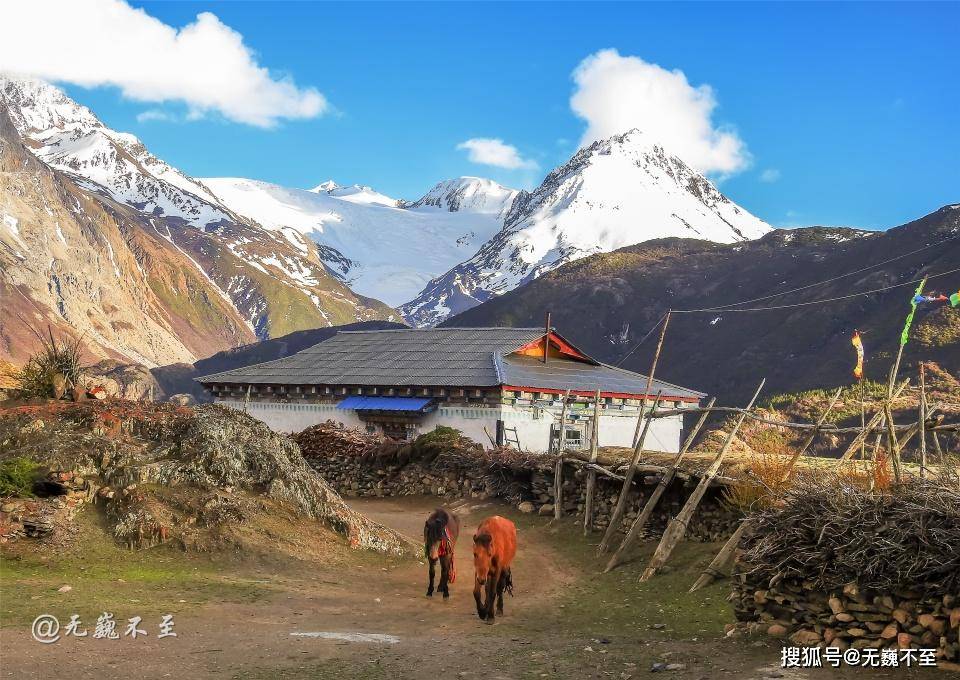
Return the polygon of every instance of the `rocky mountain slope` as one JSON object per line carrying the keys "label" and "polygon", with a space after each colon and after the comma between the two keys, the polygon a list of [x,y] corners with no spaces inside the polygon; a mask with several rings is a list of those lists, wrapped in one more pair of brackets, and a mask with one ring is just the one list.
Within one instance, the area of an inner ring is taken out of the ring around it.
{"label": "rocky mountain slope", "polygon": [[[2,188],[3,224],[0,234],[5,262],[0,280],[6,289],[16,290],[17,311],[26,311],[31,325],[45,327],[47,323],[85,335],[94,355],[124,358],[149,365],[188,360],[259,337],[267,338],[299,329],[396,316],[384,303],[357,295],[328,271],[315,244],[270,231],[228,209],[202,184],[152,155],[135,137],[108,129],[89,111],[52,86],[37,81],[0,77],[0,108],[3,112],[4,184]],[[23,320],[6,315],[0,354],[22,358],[32,344]]]}
{"label": "rocky mountain slope", "polygon": [[243,178],[206,178],[202,180],[225,205],[288,239],[295,245],[308,241],[318,244],[320,257],[330,270],[357,292],[398,305],[411,299],[435,276],[460,262],[500,229],[505,214],[517,192],[486,179],[464,177],[439,183],[420,199],[409,203],[389,197],[369,187],[359,185],[341,186],[330,180],[308,191]]}
{"label": "rocky mountain slope", "polygon": [[755,239],[770,231],[770,227],[726,198],[708,180],[637,129],[624,134],[600,141],[578,151],[569,162],[551,172],[534,192],[520,192],[505,215],[504,226],[471,257],[430,282],[415,299],[399,308],[407,320],[415,325],[431,325],[510,290],[570,261],[656,238],[678,236],[727,243]]}
{"label": "rocky mountain slope", "polygon": [[[646,373],[656,344],[655,334],[637,349],[637,343],[667,310],[714,308],[776,294],[740,307],[751,308],[802,305],[762,312],[722,311],[672,315],[657,377],[714,394],[726,402],[744,398],[763,376],[767,378],[766,394],[852,383],[853,351],[849,341],[853,330],[860,329],[866,349],[866,377],[883,381],[895,352],[914,286],[906,285],[870,295],[821,304],[815,302],[916,280],[925,275],[956,269],[960,260],[960,205],[952,205],[885,233],[832,228],[777,230],[755,241],[724,245],[689,239],[656,240],[571,262],[529,283],[448,320],[443,326],[525,326],[542,324],[545,311],[551,310],[554,324],[572,340],[599,359]],[[916,361],[934,361],[955,376],[960,375],[960,308],[938,303],[920,306],[904,357],[904,374],[916,376]],[[960,272],[930,280],[926,291],[955,292],[960,288]]]}

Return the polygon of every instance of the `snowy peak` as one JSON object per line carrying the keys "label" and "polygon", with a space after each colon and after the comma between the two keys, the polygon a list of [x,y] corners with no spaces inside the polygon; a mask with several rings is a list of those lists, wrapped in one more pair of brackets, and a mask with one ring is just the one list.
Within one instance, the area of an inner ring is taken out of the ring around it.
{"label": "snowy peak", "polygon": [[367,205],[377,205],[387,207],[397,207],[401,201],[381,193],[366,185],[354,184],[347,186],[342,186],[332,180],[328,180],[309,190],[311,193],[324,194],[353,203]]}
{"label": "snowy peak", "polygon": [[317,193],[328,193],[336,189],[340,188],[340,185],[331,179],[317,185],[317,186],[309,190],[310,192]]}
{"label": "snowy peak", "polygon": [[722,243],[755,239],[770,231],[771,227],[730,201],[712,183],[642,131],[634,130],[583,147],[566,163],[552,171],[535,191],[518,193],[505,216],[504,227],[467,260],[431,282],[416,299],[399,309],[415,325],[431,325],[512,289],[570,261],[654,239],[669,237],[697,238]]}
{"label": "snowy peak", "polygon": [[451,212],[459,211],[502,216],[506,214],[519,192],[501,185],[489,179],[465,176],[459,178],[442,181],[437,184],[421,198],[411,203],[406,203],[402,206],[411,209],[431,207]]}
{"label": "snowy peak", "polygon": [[148,213],[180,218],[197,227],[232,218],[230,214],[203,185],[150,153],[136,136],[108,129],[89,109],[74,102],[59,88],[41,81],[0,75],[0,103],[6,104],[12,121],[20,135],[29,142],[35,155],[52,167],[93,183],[109,193],[116,200]]}

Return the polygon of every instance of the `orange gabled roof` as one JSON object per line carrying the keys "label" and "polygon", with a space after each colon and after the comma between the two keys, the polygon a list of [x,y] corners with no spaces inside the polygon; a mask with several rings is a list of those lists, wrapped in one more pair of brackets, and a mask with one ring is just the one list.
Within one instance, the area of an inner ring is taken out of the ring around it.
{"label": "orange gabled roof", "polygon": [[[551,329],[549,336],[549,342],[550,356],[554,356],[561,355],[565,357],[586,362],[595,365],[599,365],[599,363],[578,349]],[[543,349],[544,339],[542,336],[534,340],[523,345],[510,353],[524,356],[543,357]]]}

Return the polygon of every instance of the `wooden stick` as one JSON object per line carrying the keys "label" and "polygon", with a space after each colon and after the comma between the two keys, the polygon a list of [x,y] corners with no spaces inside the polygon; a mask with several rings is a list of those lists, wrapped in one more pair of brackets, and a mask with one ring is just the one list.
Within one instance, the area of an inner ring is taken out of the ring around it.
{"label": "wooden stick", "polygon": [[648,375],[640,411],[633,439],[634,443],[636,443],[640,430],[643,419],[643,413],[649,396],[661,351],[664,341],[666,332],[671,316],[671,310],[668,310],[660,334],[649,374]]}
{"label": "wooden stick", "polygon": [[712,583],[716,577],[723,576],[725,571],[724,567],[730,562],[741,539],[749,524],[749,519],[745,519],[740,524],[737,529],[724,545],[723,547],[690,588],[688,592],[692,593]]}
{"label": "wooden stick", "polygon": [[[786,422],[763,417],[738,407],[713,407],[708,410],[712,412],[741,414],[745,412],[747,418],[755,422],[791,429],[804,430],[811,430],[815,428],[815,424],[809,423],[802,423]],[[694,407],[696,408],[664,409],[657,413],[653,418],[658,419],[671,416],[705,412],[706,407]],[[861,426],[854,426],[841,428],[828,424],[820,429],[834,434],[847,434],[861,431]],[[905,429],[909,426],[896,426],[900,429]]]}
{"label": "wooden stick", "polygon": [[[614,512],[611,517],[603,538],[598,548],[598,553],[603,554],[609,550],[610,543],[618,528],[626,507],[626,503],[648,431],[653,420],[648,417],[634,448],[634,454],[626,474]],[[653,406],[653,412],[658,408],[663,393],[658,393]]]}
{"label": "wooden stick", "polygon": [[918,421],[919,429],[919,445],[921,457],[920,466],[920,479],[925,478],[927,463],[926,436],[925,428],[926,410],[925,381],[925,364],[921,362],[919,368],[919,374],[920,396]]}
{"label": "wooden stick", "polygon": [[[587,474],[584,516],[584,535],[589,534],[593,527],[593,506],[597,472],[591,468]],[[595,465],[598,457],[599,439],[599,429],[601,408],[600,406],[601,392],[599,387],[594,394],[595,403],[591,441],[590,462]]]}
{"label": "wooden stick", "polygon": [[554,519],[560,519],[563,514],[562,482],[563,460],[565,450],[566,434],[565,422],[570,394],[570,389],[567,389],[563,400],[560,419],[559,448],[558,455],[555,466],[554,491]]}
{"label": "wooden stick", "polygon": [[[900,465],[900,451],[895,429],[892,409],[893,395],[893,383],[895,380],[900,357],[898,352],[897,363],[891,368],[890,377],[888,383],[887,398],[884,403],[884,407],[886,422],[888,443],[892,460],[895,480],[896,484],[900,484],[902,480]],[[901,352],[904,346],[901,344]]]}
{"label": "wooden stick", "polygon": [[[705,411],[689,434],[680,450],[668,469],[662,474],[657,486],[645,504],[641,512],[635,520],[617,550],[611,557],[603,572],[609,572],[622,562],[623,556],[630,547],[648,521],[663,494],[676,476],[680,462],[691,446],[694,440],[708,417],[709,412]],[[714,396],[707,405],[711,406],[717,401]]]}
{"label": "wooden stick", "polygon": [[[671,519],[650,562],[640,578],[641,583],[647,581],[655,575],[658,570],[667,560],[675,547],[685,534],[688,523],[707,490],[711,481],[716,475],[740,427],[745,420],[745,416],[741,414],[725,441],[723,446],[678,515]],[[765,383],[764,377],[746,408],[749,409],[753,407]]]}
{"label": "wooden stick", "polygon": [[[860,446],[860,444],[869,434],[873,430],[879,425],[881,420],[884,416],[884,411],[881,407],[874,415],[868,423],[865,429],[861,431],[845,451],[839,460],[849,460]],[[898,398],[909,383],[909,379],[905,379],[899,386],[893,396],[894,398]]]}
{"label": "wooden stick", "polygon": [[819,433],[821,427],[836,404],[839,398],[843,388],[839,387],[828,406],[821,415],[817,422],[816,426],[800,448],[794,453],[785,470],[781,480],[782,483],[787,481],[793,470],[798,460],[807,450],[812,444]]}

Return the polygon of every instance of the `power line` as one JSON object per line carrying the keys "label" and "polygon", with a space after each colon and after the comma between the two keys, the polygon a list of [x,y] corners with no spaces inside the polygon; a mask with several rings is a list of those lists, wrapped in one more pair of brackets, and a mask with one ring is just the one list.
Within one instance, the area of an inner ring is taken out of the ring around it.
{"label": "power line", "polygon": [[664,321],[669,313],[667,311],[656,323],[630,351],[615,364],[617,368],[642,345]]}
{"label": "power line", "polygon": [[[722,312],[752,312],[795,308],[845,300],[877,293],[901,287],[919,283],[924,279],[917,279],[884,287],[837,297],[784,305],[755,308],[746,308],[730,309],[729,306],[686,310],[671,310],[675,313]],[[925,278],[931,279],[959,272],[960,267],[952,270],[930,275]],[[746,304],[742,302],[737,304]]]}
{"label": "power line", "polygon": [[[918,283],[924,279],[917,279],[884,287],[843,296],[786,305],[755,308],[729,309],[730,305],[717,307],[688,310],[671,310],[663,315],[649,331],[634,346],[628,353],[614,365],[618,367],[630,356],[647,340],[666,318],[668,313],[695,313],[720,312],[724,313],[733,312],[753,312],[788,309],[840,301],[873,294]],[[931,279],[959,272],[960,268],[930,275],[924,278]],[[730,304],[745,304],[753,300],[748,300]],[[808,287],[820,284],[812,284]]]}
{"label": "power line", "polygon": [[949,237],[936,243],[927,245],[910,252],[902,254],[892,258],[866,266],[860,269],[810,284],[789,290],[769,295],[719,306],[712,309],[712,311],[721,310],[731,307],[769,299],[805,290],[839,280],[910,256],[931,248],[936,247],[960,238],[960,234]]}

